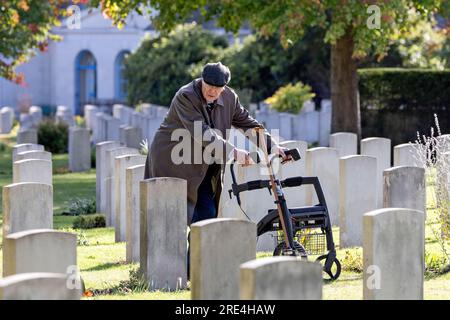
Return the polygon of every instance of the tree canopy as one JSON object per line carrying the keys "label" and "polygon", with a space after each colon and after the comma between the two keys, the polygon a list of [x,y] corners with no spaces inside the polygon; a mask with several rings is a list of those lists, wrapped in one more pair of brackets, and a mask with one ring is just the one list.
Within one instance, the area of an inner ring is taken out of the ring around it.
{"label": "tree canopy", "polygon": [[[20,64],[26,61],[37,51],[45,51],[50,40],[58,40],[59,38],[50,32],[51,28],[60,24],[60,17],[66,15],[66,10],[62,7],[70,1],[66,0],[50,0],[46,1],[38,0],[2,0],[0,4],[0,76],[20,84],[24,84],[24,75],[15,73],[15,68]],[[81,0],[77,2],[88,2]]]}
{"label": "tree canopy", "polygon": [[135,10],[142,14],[146,13],[152,15],[154,24],[159,30],[164,31],[172,30],[177,24],[192,16],[193,11],[199,11],[205,20],[216,19],[219,26],[223,27],[229,31],[237,32],[242,25],[247,21],[262,35],[268,35],[279,33],[281,43],[286,47],[303,37],[310,26],[325,29],[324,39],[326,42],[333,43],[351,29],[355,45],[354,57],[362,57],[368,54],[375,54],[381,57],[386,54],[389,44],[389,40],[395,35],[408,30],[411,20],[407,17],[413,11],[417,11],[421,18],[428,21],[439,11],[448,13],[450,4],[444,0],[313,0],[309,1],[293,0],[270,1],[238,0],[229,1],[209,0],[190,1],[183,0],[93,0],[91,6],[101,6],[104,12],[119,25],[123,24],[130,11]]}

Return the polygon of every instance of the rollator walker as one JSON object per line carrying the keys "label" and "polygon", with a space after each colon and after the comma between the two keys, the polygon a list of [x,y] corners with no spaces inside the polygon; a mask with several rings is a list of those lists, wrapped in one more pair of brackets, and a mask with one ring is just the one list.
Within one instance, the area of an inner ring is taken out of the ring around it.
{"label": "rollator walker", "polygon": [[[270,209],[267,213],[257,224],[257,237],[267,232],[275,232],[278,243],[273,253],[274,256],[300,256],[302,260],[308,260],[308,256],[318,256],[316,260],[323,265],[324,280],[336,280],[341,274],[341,264],[337,259],[330,218],[323,191],[320,184],[318,177],[292,177],[282,180],[277,179],[273,171],[272,161],[278,157],[273,157],[269,160],[265,139],[258,136],[264,133],[264,128],[256,128],[257,137],[261,144],[261,148],[264,154],[264,159],[267,166],[269,180],[254,180],[239,184],[237,183],[234,170],[235,160],[230,165],[232,183],[231,188],[228,192],[231,200],[233,193],[242,211],[240,193],[242,192],[267,188],[273,198],[277,209]],[[318,201],[317,205],[292,208],[288,208],[284,194],[283,188],[302,187],[300,186],[313,185]],[[298,149],[291,149],[284,152],[295,161],[299,161],[301,157]],[[262,162],[257,154],[255,163]]]}

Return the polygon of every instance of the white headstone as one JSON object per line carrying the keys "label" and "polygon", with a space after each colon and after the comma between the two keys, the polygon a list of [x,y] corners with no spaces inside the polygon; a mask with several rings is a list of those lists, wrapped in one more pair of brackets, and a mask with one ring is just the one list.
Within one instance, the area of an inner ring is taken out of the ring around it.
{"label": "white headstone", "polygon": [[17,183],[4,186],[3,189],[3,238],[9,234],[32,229],[53,229],[53,189],[51,185],[38,183]]}
{"label": "white headstone", "polygon": [[66,284],[71,281],[66,274],[44,273],[25,273],[23,274],[19,274],[0,279],[0,300],[77,300],[81,298],[81,288],[74,287],[70,287]]}
{"label": "white headstone", "polygon": [[105,195],[106,191],[106,177],[104,174],[106,163],[105,157],[106,155],[106,150],[108,150],[119,147],[120,143],[117,141],[103,141],[105,142],[100,142],[96,144],[96,202],[97,212],[104,213],[106,212],[106,199]]}
{"label": "white headstone", "polygon": [[115,158],[115,178],[114,182],[115,202],[115,242],[121,242],[126,241],[126,231],[127,227],[126,222],[126,169],[131,166],[140,165],[144,165],[146,160],[146,156],[138,154],[134,154],[130,155],[125,155],[119,156]]}
{"label": "white headstone", "polygon": [[61,273],[65,274],[77,265],[77,235],[74,233],[64,232],[48,229],[32,229],[34,230],[23,231],[10,234],[5,238],[3,257],[3,275],[4,277],[20,273],[39,272],[48,272]]}
{"label": "white headstone", "polygon": [[242,263],[252,260],[256,258],[256,224],[252,222],[236,219],[219,218],[200,221],[191,225],[190,244],[190,265],[191,299],[196,300],[225,300],[238,299],[239,295],[239,284],[240,272],[239,268]]}
{"label": "white headstone", "polygon": [[99,110],[97,106],[88,104],[84,106],[84,119],[85,117],[86,128],[93,130],[94,128],[94,121],[95,123],[94,114]]}
{"label": "white headstone", "polygon": [[[281,178],[284,179],[292,177],[302,176],[302,177],[306,175],[306,153],[308,145],[306,141],[285,141],[280,143],[280,146],[290,149],[298,148],[300,152],[301,159],[297,161],[293,161],[280,166],[281,172]],[[285,195],[288,206],[288,208],[306,206],[306,192],[305,187],[297,187],[295,188],[286,188],[283,190]]]}
{"label": "white headstone", "polygon": [[[316,148],[308,149],[306,153],[306,176],[318,177],[325,197],[331,222],[335,226],[339,225],[339,165],[338,150],[331,148],[320,147]],[[306,191],[306,205],[314,205],[318,203],[317,197],[312,186],[307,186]]]}
{"label": "white headstone", "polygon": [[91,166],[91,156],[90,137],[89,130],[84,128],[76,127],[69,127],[69,144],[68,148],[69,156],[69,170],[72,172],[81,172],[90,170]]}
{"label": "white headstone", "polygon": [[13,183],[28,182],[34,182],[48,184],[52,185],[52,162],[47,160],[33,159],[28,159],[26,160],[21,160],[13,162]]}
{"label": "white headstone", "polygon": [[14,162],[19,159],[17,159],[17,154],[22,152],[29,151],[44,151],[44,146],[42,145],[34,144],[30,143],[26,143],[24,144],[19,144],[15,145],[12,149],[12,162]]}
{"label": "white headstone", "polygon": [[38,142],[37,131],[34,129],[28,129],[24,130],[20,130],[17,134],[17,144],[27,144],[25,143],[37,144]]}
{"label": "white headstone", "polygon": [[33,124],[36,128],[42,120],[43,116],[42,108],[38,106],[31,106],[29,109],[29,113],[32,118]]}
{"label": "white headstone", "polygon": [[140,220],[141,225],[140,232],[140,266],[145,278],[150,286],[151,290],[161,289],[171,291],[185,288],[187,284],[187,237],[186,230],[187,194],[187,184],[186,180],[176,178],[162,177],[145,180],[140,182],[140,208],[141,213]]}
{"label": "white headstone", "polygon": [[[218,217],[223,218],[235,218],[245,220],[250,220],[257,223],[268,214],[268,210],[276,208],[274,200],[267,189],[260,189],[240,193],[241,205],[240,209],[236,198],[233,194],[231,200],[228,192],[231,188],[232,181],[230,167],[228,164],[225,169],[223,186],[220,200]],[[268,176],[263,173],[267,171],[263,164],[255,164],[245,167],[238,165],[234,166],[235,173],[238,184],[253,180],[268,179]],[[277,244],[276,232],[268,232],[258,237],[257,246],[257,251],[268,251],[273,252]]]}
{"label": "white headstone", "polygon": [[124,155],[139,154],[138,150],[130,148],[122,147],[117,147],[105,151],[105,160],[106,164],[102,173],[104,173],[105,181],[105,190],[106,208],[105,212],[106,220],[106,226],[115,226],[116,209],[115,202],[116,195],[115,190],[115,180],[117,176],[116,172],[115,163],[115,158],[119,156]]}
{"label": "white headstone", "polygon": [[52,161],[52,155],[50,152],[44,151],[40,151],[34,150],[32,151],[27,151],[21,152],[17,154],[16,159],[17,161],[30,159],[34,159]]}
{"label": "white headstone", "polygon": [[12,108],[8,107],[4,107],[0,109],[0,134],[9,134],[12,129],[14,118],[14,111]]}
{"label": "white headstone", "polygon": [[377,160],[377,190],[378,194],[377,203],[377,208],[383,208],[383,171],[391,167],[391,140],[386,138],[380,138],[372,137],[361,140],[361,155],[374,156]]}
{"label": "white headstone", "polygon": [[126,240],[126,261],[129,263],[140,261],[140,191],[139,185],[140,181],[144,180],[145,165],[138,165],[134,166],[131,166],[126,169]]}
{"label": "white headstone", "polygon": [[416,144],[405,143],[405,144],[396,145],[394,148],[394,166],[421,166],[415,147]]}
{"label": "white headstone", "polygon": [[426,213],[426,193],[425,172],[425,168],[400,166],[401,167],[396,167],[390,168],[384,171],[384,183],[383,204],[384,208],[394,207],[395,208],[406,208],[418,210]]}
{"label": "white headstone", "polygon": [[369,212],[364,215],[363,222],[363,275],[363,296],[365,300],[422,300],[424,295],[424,255],[424,242],[425,236],[424,229],[424,215],[421,211],[399,208],[387,208]]}
{"label": "white headstone", "polygon": [[240,299],[245,300],[318,300],[322,299],[322,286],[323,282],[322,275],[322,267],[319,263],[303,261],[298,257],[285,257],[268,257],[254,260],[241,264],[240,269]]}
{"label": "white headstone", "polygon": [[345,132],[339,132],[330,135],[330,147],[337,149],[339,153],[339,157],[342,157],[352,155],[357,155],[357,136],[355,133]]}
{"label": "white headstone", "polygon": [[362,245],[362,217],[366,212],[377,209],[377,187],[376,183],[377,171],[377,161],[375,157],[355,155],[340,158],[340,208],[339,212],[340,220],[340,248],[343,248]]}

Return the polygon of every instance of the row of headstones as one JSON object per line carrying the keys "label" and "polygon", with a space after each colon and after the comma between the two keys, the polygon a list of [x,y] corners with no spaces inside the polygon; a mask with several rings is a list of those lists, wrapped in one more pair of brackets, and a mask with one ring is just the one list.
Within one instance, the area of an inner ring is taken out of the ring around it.
{"label": "row of headstones", "polygon": [[[136,150],[124,147],[117,142],[110,141],[97,144],[97,160],[104,164],[98,178],[97,193],[100,205],[108,206],[105,202],[116,205],[116,213],[109,211],[110,223],[115,219],[116,241],[125,241],[121,238],[121,228],[125,228],[126,254],[128,262],[139,262],[141,269],[145,276],[151,289],[180,289],[186,287],[186,213],[187,209],[186,180],[174,178],[159,178],[143,180],[144,168],[143,162],[144,157],[137,154]],[[289,258],[259,260],[248,262],[256,257],[256,227],[254,223],[236,219],[213,219],[191,225],[191,290],[193,299],[233,299],[239,297],[246,299],[278,299],[298,297],[300,299],[320,299],[322,294],[322,274],[320,265],[316,265]],[[369,222],[364,224],[364,241],[365,252],[373,255],[364,260],[384,271],[392,261],[384,256],[397,256],[399,251],[411,252],[411,256],[406,257],[406,261],[400,261],[398,272],[405,276],[410,276],[403,271],[412,259],[415,264],[410,270],[415,272],[416,280],[418,274],[416,262],[424,257],[416,243],[424,233],[408,227],[411,223],[418,228],[424,223],[423,213],[414,210],[400,209],[386,209],[367,214],[365,220],[380,216],[381,221],[387,220],[388,225],[379,225]],[[397,295],[407,297],[409,293],[415,299],[420,299],[420,281],[409,282],[417,286],[416,291],[395,289],[395,281],[391,286],[381,283],[390,288],[387,292],[381,291],[374,293],[373,297],[393,298]],[[404,232],[398,233],[391,231],[403,225],[404,215],[420,216],[422,220],[409,221],[405,226]],[[372,243],[387,241],[381,249]],[[280,274],[291,275],[286,278],[275,278]],[[399,246],[389,251],[394,242]],[[125,201],[125,211],[119,205]],[[120,189],[124,183],[125,193]],[[278,273],[272,270],[286,270]],[[375,282],[374,289],[380,286]],[[109,193],[115,187],[116,192]],[[102,194],[107,197],[102,201]],[[367,292],[368,299],[372,293]],[[284,284],[277,287],[273,284]],[[100,190],[106,190],[106,194]]]}
{"label": "row of headstones", "polygon": [[78,275],[76,250],[77,242],[77,234],[53,230],[53,197],[51,153],[44,151],[43,146],[34,144],[23,144],[13,147],[13,183],[3,187],[3,279],[0,279],[0,299],[79,299],[81,295],[81,280]]}
{"label": "row of headstones", "polygon": [[[382,164],[385,158],[390,158],[390,140],[382,138],[369,138],[362,141],[363,155],[346,156],[339,158],[338,149],[321,147],[317,148],[307,149],[307,143],[303,141],[284,141],[280,145],[290,148],[298,148],[303,160],[279,166],[277,177],[281,179],[296,176],[318,176],[322,187],[333,226],[340,226],[340,247],[362,246],[361,220],[364,213],[380,208],[397,207],[415,209],[425,212],[425,181],[423,168],[407,166],[400,166],[389,168],[390,159],[387,164]],[[242,210],[254,221],[260,221],[274,205],[273,197],[264,189],[241,193]],[[226,168],[219,210],[219,217],[230,217],[245,218],[238,207],[235,199],[230,199],[227,193],[231,186],[231,177],[228,166]],[[311,206],[317,203],[317,198],[313,187],[307,186],[284,190],[289,207]],[[268,178],[264,174],[264,164],[235,168],[237,179],[241,182]],[[276,234],[269,233],[260,237],[258,241],[258,251],[272,251],[276,244]],[[405,157],[402,146],[398,153]]]}
{"label": "row of headstones", "polygon": [[8,134],[12,130],[14,118],[14,112],[13,108],[7,106],[0,108],[0,134]]}
{"label": "row of headstones", "polygon": [[280,137],[281,137],[285,140],[303,140],[310,143],[319,142],[320,147],[328,144],[328,139],[330,134],[331,122],[331,100],[325,99],[321,101],[321,107],[320,111],[316,111],[314,102],[310,101],[305,102],[300,113],[295,115],[287,112],[277,112],[270,109],[269,106],[262,103],[260,110],[256,111],[255,117],[259,122],[264,123],[267,129],[278,129]]}
{"label": "row of headstones", "polygon": [[[69,157],[69,170],[73,172],[78,172],[90,170],[91,166],[90,132],[87,129],[75,126],[75,122],[73,120],[73,116],[68,108],[64,106],[58,106],[56,114],[56,122],[62,122],[69,125],[68,151]],[[31,106],[28,114],[21,114],[21,118],[20,129],[17,135],[17,144],[38,144],[38,134],[36,128],[42,118],[42,109],[37,106]]]}
{"label": "row of headstones", "polygon": [[139,181],[143,180],[146,156],[140,154],[138,149],[126,147],[125,145],[117,141],[105,141],[96,144],[96,197],[97,211],[105,214],[107,226],[115,228],[115,242],[126,242],[126,258],[127,262],[139,262]]}
{"label": "row of headstones", "polygon": [[41,121],[42,121],[43,116],[43,112],[41,107],[37,106],[32,106],[28,109],[28,113],[21,113],[19,118],[20,122],[20,130],[36,129]]}
{"label": "row of headstones", "polygon": [[62,123],[67,125],[70,127],[75,125],[74,115],[72,111],[69,107],[61,105],[56,107],[57,108],[55,116],[55,121],[58,125],[58,123]]}
{"label": "row of headstones", "polygon": [[[201,221],[190,225],[190,275],[192,299],[322,299],[322,267],[319,263],[303,261],[293,257],[284,257],[256,259],[256,226],[254,222],[230,218],[220,218]],[[415,210],[399,208],[388,208],[366,213],[361,223],[364,234],[363,248],[364,252],[364,299],[423,299],[424,245],[424,221],[423,212]],[[150,288],[170,290],[186,288],[186,260],[187,256],[186,239],[187,181],[176,178],[162,177],[140,181],[140,268]]]}
{"label": "row of headstones", "polygon": [[113,112],[112,116],[101,111],[98,107],[91,105],[86,105],[84,111],[87,127],[92,130],[92,139],[94,143],[105,141],[119,141],[132,148],[139,148],[141,140],[147,139],[150,143],[159,126],[163,120],[168,110],[167,108],[149,104],[141,104],[139,108],[143,111],[139,112],[134,109],[124,105],[117,104],[113,106]]}

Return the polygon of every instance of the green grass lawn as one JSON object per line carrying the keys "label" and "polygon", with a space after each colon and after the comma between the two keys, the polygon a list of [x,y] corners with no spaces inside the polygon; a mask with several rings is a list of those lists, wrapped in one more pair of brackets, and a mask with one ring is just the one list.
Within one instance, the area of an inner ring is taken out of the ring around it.
{"label": "green grass lawn", "polygon": [[[131,271],[137,268],[138,264],[126,264],[125,259],[125,243],[114,243],[114,228],[101,228],[80,231],[75,230],[85,242],[77,247],[78,263],[86,288],[96,293],[102,293],[86,299],[190,299],[190,290],[184,290],[173,292],[122,292],[117,289],[121,282],[129,280]],[[60,215],[67,209],[67,204],[76,197],[85,198],[95,197],[95,169],[85,173],[67,173],[67,155],[54,155],[53,161],[54,211],[54,229],[66,229],[72,227],[73,217]],[[337,281],[330,283],[325,283],[323,293],[325,299],[362,299],[363,280],[361,272],[351,271],[351,267],[361,270],[362,256],[362,248],[342,249],[337,249],[338,258],[343,264],[344,268],[340,277]],[[434,277],[427,277],[425,281],[425,299],[450,299],[450,273]],[[0,136],[0,142],[7,146],[0,150],[0,187],[11,183],[11,153],[10,148],[14,143],[14,135]],[[426,228],[426,251],[438,254],[440,249],[431,228],[437,228],[435,217],[433,198],[429,197],[427,206],[429,210]],[[339,244],[339,228],[333,228],[335,243]],[[270,252],[258,252],[258,257],[271,256]],[[2,255],[0,251],[0,274],[2,269]],[[0,213],[0,226],[2,222],[2,217]]]}

